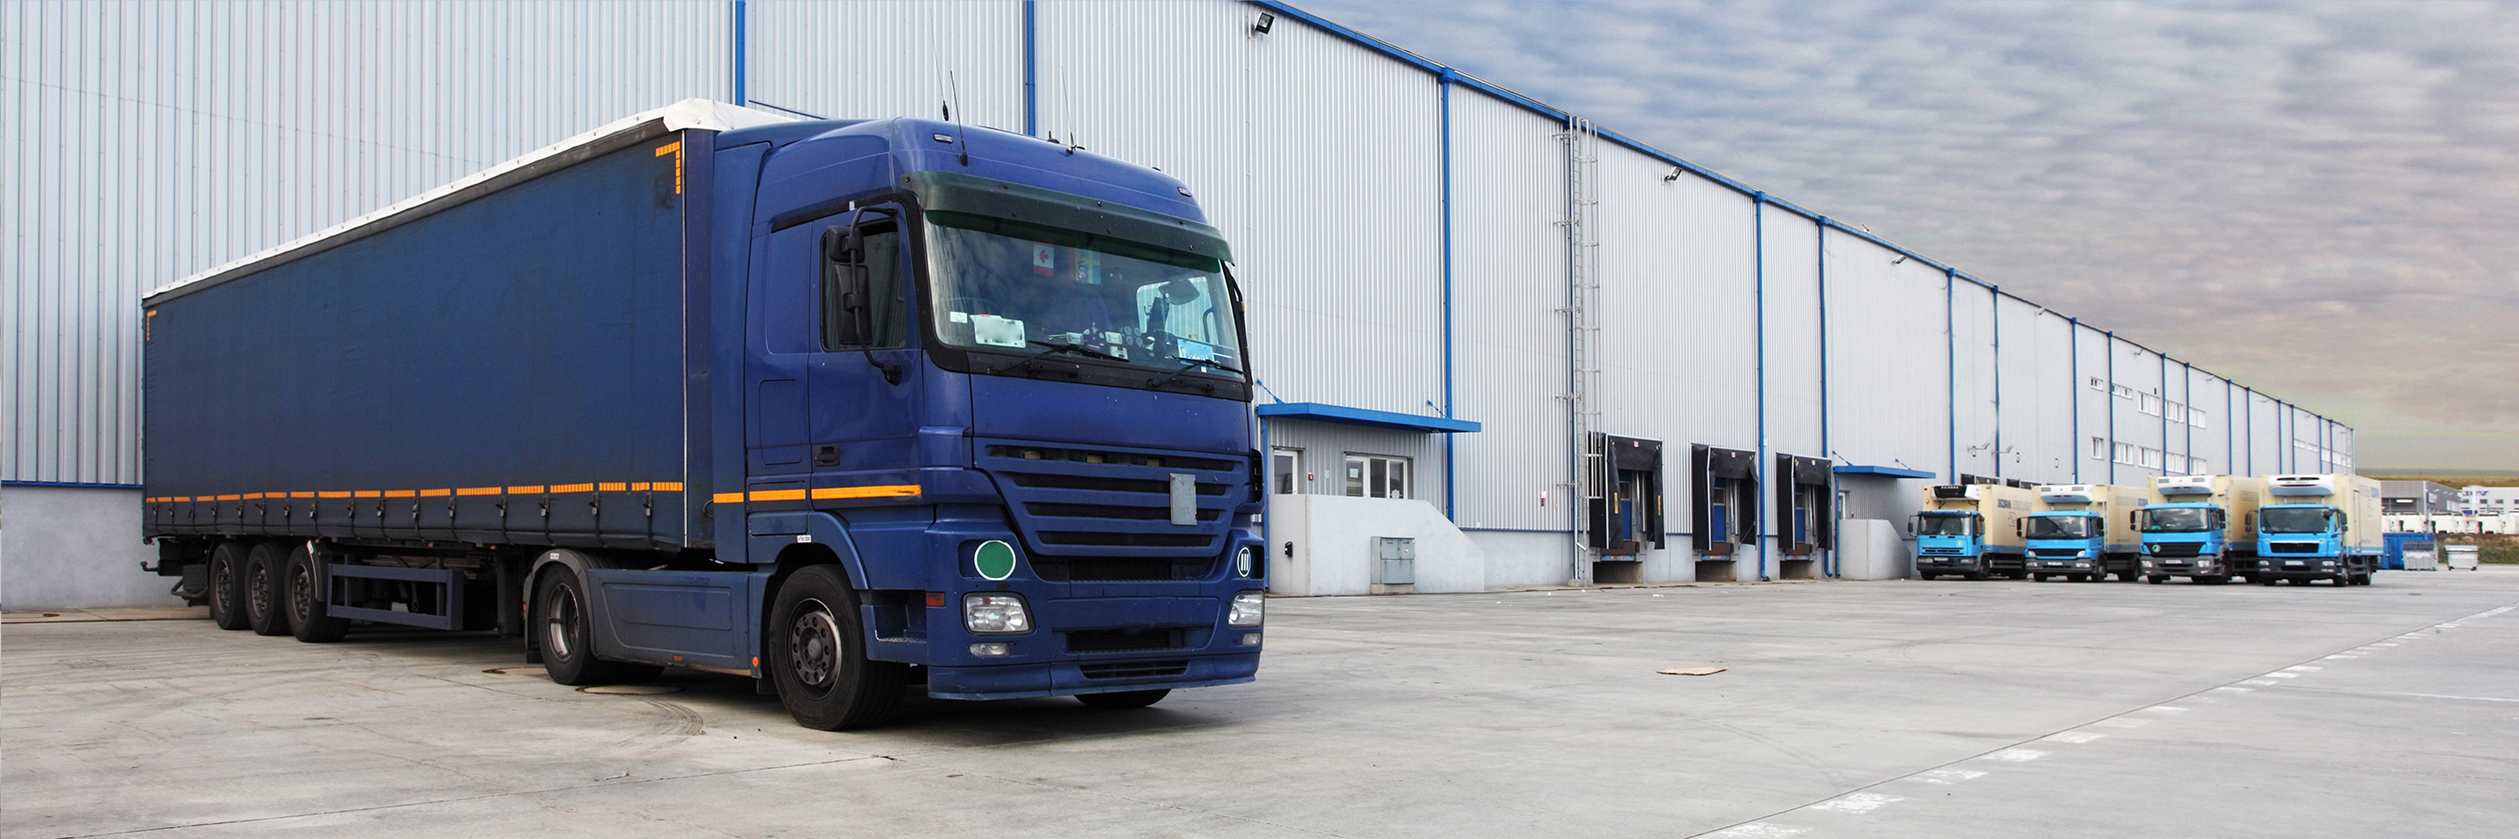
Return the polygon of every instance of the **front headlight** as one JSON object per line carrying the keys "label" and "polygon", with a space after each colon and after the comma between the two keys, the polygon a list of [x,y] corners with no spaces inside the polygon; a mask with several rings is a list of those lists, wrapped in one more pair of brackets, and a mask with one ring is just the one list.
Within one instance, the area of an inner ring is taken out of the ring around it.
{"label": "front headlight", "polygon": [[1234,628],[1255,628],[1262,625],[1264,617],[1264,601],[1265,593],[1261,591],[1244,591],[1236,594],[1231,598],[1227,618],[1227,625]]}
{"label": "front headlight", "polygon": [[963,601],[964,622],[967,631],[976,635],[1013,635],[1031,633],[1032,626],[1024,600],[1018,595],[1002,593],[975,593],[966,595]]}

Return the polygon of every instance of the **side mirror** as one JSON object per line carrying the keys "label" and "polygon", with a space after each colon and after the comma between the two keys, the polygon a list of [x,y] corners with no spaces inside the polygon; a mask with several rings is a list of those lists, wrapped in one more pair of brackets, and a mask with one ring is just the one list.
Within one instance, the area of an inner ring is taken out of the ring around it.
{"label": "side mirror", "polygon": [[853,223],[847,228],[835,227],[826,229],[821,243],[824,260],[823,309],[826,348],[867,344],[872,333],[871,308],[868,304],[869,270],[866,264],[863,236]]}

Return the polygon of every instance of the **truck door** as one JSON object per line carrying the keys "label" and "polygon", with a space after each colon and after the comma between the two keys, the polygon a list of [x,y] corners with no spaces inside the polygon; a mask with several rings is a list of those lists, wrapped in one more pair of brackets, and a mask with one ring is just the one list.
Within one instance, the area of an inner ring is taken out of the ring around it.
{"label": "truck door", "polygon": [[819,283],[815,309],[821,327],[810,361],[810,411],[805,430],[814,487],[895,486],[917,484],[915,446],[921,420],[918,401],[922,364],[911,344],[912,277],[899,205],[876,205],[796,228],[810,234],[815,245],[806,256]]}
{"label": "truck door", "polygon": [[771,233],[757,248],[750,293],[745,378],[746,426],[746,473],[751,489],[802,487],[806,471],[806,421],[808,406],[808,363],[815,348],[815,332],[811,316],[815,298],[812,230],[799,227]]}

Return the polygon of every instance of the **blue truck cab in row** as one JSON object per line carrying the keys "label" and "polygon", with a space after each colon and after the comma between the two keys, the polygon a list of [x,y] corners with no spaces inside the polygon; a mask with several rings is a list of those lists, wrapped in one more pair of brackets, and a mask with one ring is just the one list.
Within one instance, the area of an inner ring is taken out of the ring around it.
{"label": "blue truck cab in row", "polygon": [[1024,135],[927,120],[769,122],[716,103],[687,103],[622,122],[322,235],[161,290],[147,299],[147,536],[160,544],[159,574],[181,575],[225,626],[332,641],[359,621],[519,634],[555,680],[572,685],[639,677],[667,665],[753,677],[807,727],[850,728],[881,723],[907,685],[953,700],[1073,695],[1097,707],[1140,707],[1172,689],[1249,682],[1257,670],[1267,569],[1254,523],[1262,498],[1249,409],[1250,359],[1228,249],[1183,182],[1159,172]]}
{"label": "blue truck cab in row", "polygon": [[2037,512],[2023,519],[2023,536],[2027,552],[2026,565],[2033,576],[2042,579],[2052,575],[2061,575],[2080,580],[2096,581],[2105,578],[2112,569],[2110,557],[2121,555],[2129,556],[2140,550],[2138,545],[2113,545],[2108,542],[2109,529],[2103,514],[2088,511]]}
{"label": "blue truck cab in row", "polygon": [[2207,502],[2170,502],[2150,504],[2132,513],[2143,543],[2143,568],[2147,581],[2162,582],[2173,576],[2188,576],[2199,582],[2223,582],[2242,569],[2237,543],[2227,536],[2229,514],[2218,504]]}

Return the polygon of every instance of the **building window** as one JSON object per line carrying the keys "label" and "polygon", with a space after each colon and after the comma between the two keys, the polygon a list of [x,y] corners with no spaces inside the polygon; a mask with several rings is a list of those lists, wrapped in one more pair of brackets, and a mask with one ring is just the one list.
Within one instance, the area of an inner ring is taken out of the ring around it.
{"label": "building window", "polygon": [[2130,399],[2134,397],[2135,393],[2130,387],[2121,385],[2116,385],[2112,387],[2112,392],[2116,397]]}
{"label": "building window", "polygon": [[2188,465],[2187,458],[2183,455],[2171,453],[2167,455],[2168,473],[2173,474],[2192,474],[2187,471]]}
{"label": "building window", "polygon": [[2154,394],[2140,394],[2138,402],[2138,410],[2144,414],[2156,416],[2162,414],[2161,398]]}
{"label": "building window", "polygon": [[2114,446],[2114,459],[2116,463],[2132,465],[2136,462],[2136,447],[2131,444],[2117,442]]}
{"label": "building window", "polygon": [[2105,392],[2109,390],[2107,381],[2101,377],[2094,376],[2088,378],[2088,386],[2094,390]]}
{"label": "building window", "polygon": [[1300,449],[1286,448],[1274,448],[1272,452],[1273,490],[1275,494],[1286,495],[1298,494],[1305,480],[1302,470],[1302,453]]}
{"label": "building window", "polygon": [[2212,474],[2208,462],[2201,458],[2190,458],[2188,464],[2190,470],[2189,474],[2204,475]]}
{"label": "building window", "polygon": [[2171,422],[2185,424],[2187,415],[2186,408],[2182,403],[2174,401],[2167,402],[2165,417]]}
{"label": "building window", "polygon": [[2188,424],[2193,427],[2199,429],[2205,429],[2209,428],[2206,415],[2200,411],[2196,410],[2190,409],[2187,415]]}
{"label": "building window", "polygon": [[2094,436],[2090,438],[2089,458],[2099,460],[2108,460],[2110,450],[2108,442],[2104,437]]}
{"label": "building window", "polygon": [[2161,464],[2161,451],[2145,447],[2140,449],[2141,461],[2139,465],[2146,468],[2158,468]]}
{"label": "building window", "polygon": [[1345,494],[1350,497],[1409,498],[1409,484],[1410,462],[1408,458],[1374,455],[1349,454],[1345,461]]}

